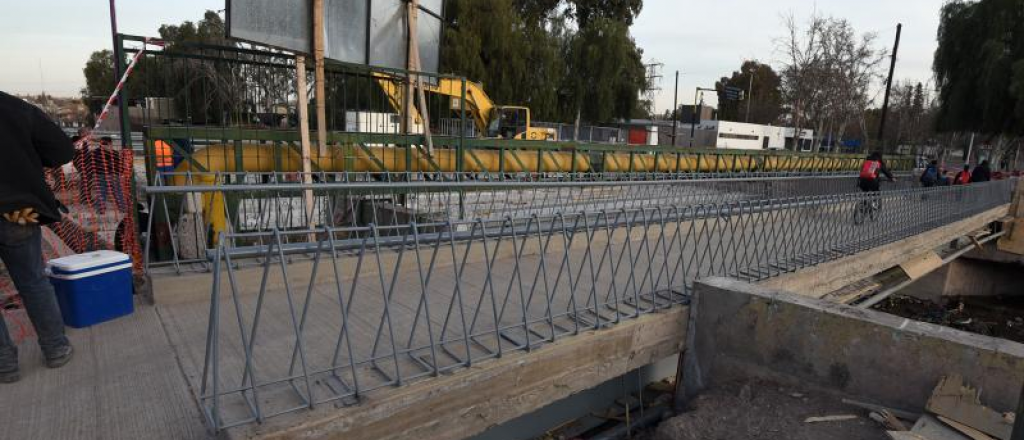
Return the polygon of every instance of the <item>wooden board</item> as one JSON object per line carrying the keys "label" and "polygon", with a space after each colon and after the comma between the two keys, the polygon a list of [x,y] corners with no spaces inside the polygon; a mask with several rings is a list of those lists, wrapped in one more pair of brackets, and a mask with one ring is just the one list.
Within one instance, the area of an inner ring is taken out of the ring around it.
{"label": "wooden board", "polygon": [[912,429],[911,432],[923,438],[930,440],[972,440],[959,432],[947,426],[931,415],[926,414],[919,418]]}
{"label": "wooden board", "polygon": [[900,266],[910,279],[916,280],[939,268],[943,265],[943,260],[933,250],[901,264]]}
{"label": "wooden board", "polygon": [[961,375],[950,375],[940,381],[927,403],[926,408],[932,412],[971,427],[1002,440],[1009,440],[1012,432],[1012,423],[1007,421],[1002,414],[981,404],[978,391],[972,387],[964,384]]}
{"label": "wooden board", "polygon": [[362,405],[340,410],[321,406],[317,410],[271,419],[261,425],[251,425],[227,431],[227,438],[308,440],[333,438],[387,440],[414,438],[452,440],[470,437],[488,428],[539,409],[548,404],[679,352],[685,339],[689,308],[676,307],[661,313],[646,315],[600,331],[590,331],[549,344],[531,353],[510,353],[499,359],[481,363],[456,374],[423,380],[400,388],[384,389],[370,395]]}
{"label": "wooden board", "polygon": [[968,426],[942,416],[936,416],[939,420],[974,440],[994,440],[994,438],[985,434],[982,432]]}

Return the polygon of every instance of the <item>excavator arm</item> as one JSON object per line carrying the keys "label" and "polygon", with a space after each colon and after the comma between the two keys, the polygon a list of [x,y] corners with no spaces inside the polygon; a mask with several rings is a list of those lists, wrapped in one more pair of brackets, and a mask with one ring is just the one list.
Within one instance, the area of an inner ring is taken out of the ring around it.
{"label": "excavator arm", "polygon": [[[545,140],[558,140],[558,133],[555,129],[532,127],[529,108],[516,106],[496,106],[479,83],[450,78],[438,78],[435,83],[421,82],[424,92],[447,96],[453,98],[462,99],[464,90],[465,101],[464,109],[472,118],[477,131],[481,137],[495,136],[510,139]],[[396,110],[402,109],[406,87],[404,78],[378,72],[373,75]],[[416,108],[411,108],[410,112],[416,122],[421,123],[423,119]],[[458,110],[459,106],[453,105],[451,110]],[[496,121],[496,127],[491,126],[492,121]]]}
{"label": "excavator arm", "polygon": [[[472,117],[478,133],[487,133],[491,113],[495,106],[479,83],[465,81],[465,110]],[[375,73],[376,80],[387,96],[389,101],[395,109],[402,109],[406,87],[404,79],[381,73]],[[436,85],[425,82],[421,83],[425,92],[437,94],[461,99],[463,82],[459,80],[447,78],[439,78]],[[412,107],[411,111],[416,121],[422,122],[418,109]]]}

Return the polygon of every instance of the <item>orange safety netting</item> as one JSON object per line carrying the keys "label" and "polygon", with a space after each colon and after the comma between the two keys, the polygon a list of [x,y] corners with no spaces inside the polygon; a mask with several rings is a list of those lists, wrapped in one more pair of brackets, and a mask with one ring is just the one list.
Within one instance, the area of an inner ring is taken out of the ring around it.
{"label": "orange safety netting", "polygon": [[[76,149],[74,160],[71,165],[47,171],[46,180],[65,210],[62,221],[42,227],[44,260],[96,250],[115,250],[128,254],[132,259],[134,273],[140,274],[143,269],[141,251],[136,227],[135,210],[137,204],[133,184],[135,170],[133,152],[94,142]],[[0,311],[8,322],[16,343],[33,334],[20,304],[20,298],[5,268],[0,273]]]}

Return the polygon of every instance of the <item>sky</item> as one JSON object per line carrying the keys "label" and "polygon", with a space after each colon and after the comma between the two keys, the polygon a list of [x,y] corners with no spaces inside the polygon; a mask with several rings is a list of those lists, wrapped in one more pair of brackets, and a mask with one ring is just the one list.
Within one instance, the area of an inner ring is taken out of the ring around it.
{"label": "sky", "polygon": [[[713,87],[716,80],[739,68],[744,59],[755,59],[776,66],[781,63],[781,54],[776,50],[778,38],[783,35],[782,16],[791,13],[801,21],[813,13],[847,19],[858,32],[875,32],[878,37],[877,44],[892,47],[897,23],[904,23],[895,79],[928,82],[932,76],[930,69],[942,0],[644,0],[644,8],[631,31],[643,51],[645,60],[664,63],[656,107],[658,113],[672,107],[675,71],[680,71],[680,103],[692,103],[694,87]],[[42,91],[59,96],[75,96],[84,85],[82,68],[92,51],[111,47],[108,0],[8,0],[0,19],[0,57],[6,63],[0,70],[0,90],[12,93],[37,93]],[[161,24],[200,19],[206,9],[222,10],[225,0],[117,0],[118,27],[122,33],[155,36]],[[710,94],[705,102],[715,104],[716,98]]]}

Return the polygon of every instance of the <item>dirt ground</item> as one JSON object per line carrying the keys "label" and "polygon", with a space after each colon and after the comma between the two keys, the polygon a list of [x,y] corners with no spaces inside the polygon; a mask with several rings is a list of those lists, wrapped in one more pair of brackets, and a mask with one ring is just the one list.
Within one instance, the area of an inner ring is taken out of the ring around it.
{"label": "dirt ground", "polygon": [[1024,296],[1016,297],[969,297],[948,299],[946,305],[902,295],[894,295],[876,306],[876,310],[907,318],[946,326],[974,333],[1006,339],[1024,343]]}
{"label": "dirt ground", "polygon": [[[690,411],[665,421],[646,437],[652,440],[742,440],[765,439],[815,440],[884,440],[888,438],[881,426],[869,419],[866,411],[842,403],[838,397],[762,381],[753,381],[728,384],[708,391],[697,397],[691,405]],[[805,423],[805,418],[812,417],[847,414],[858,416],[853,420],[829,422]]]}

